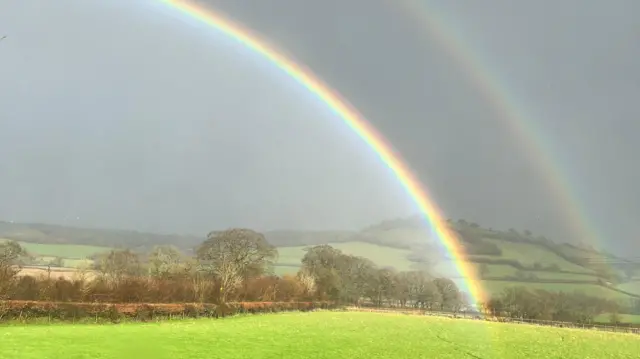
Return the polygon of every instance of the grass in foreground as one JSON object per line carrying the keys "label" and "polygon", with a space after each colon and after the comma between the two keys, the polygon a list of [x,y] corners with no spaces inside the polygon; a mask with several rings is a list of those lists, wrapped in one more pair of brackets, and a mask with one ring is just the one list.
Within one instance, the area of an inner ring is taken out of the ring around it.
{"label": "grass in foreground", "polygon": [[360,358],[364,359],[383,358],[401,359],[406,358],[482,358],[501,359],[534,358],[591,359],[636,358],[640,349],[640,338],[630,334],[616,334],[585,330],[577,330],[477,321],[390,314],[319,312],[237,317],[221,320],[200,320],[146,324],[6,326],[0,328],[0,358],[31,359],[63,358],[67,359],[184,358],[227,358],[231,359],[248,358]]}

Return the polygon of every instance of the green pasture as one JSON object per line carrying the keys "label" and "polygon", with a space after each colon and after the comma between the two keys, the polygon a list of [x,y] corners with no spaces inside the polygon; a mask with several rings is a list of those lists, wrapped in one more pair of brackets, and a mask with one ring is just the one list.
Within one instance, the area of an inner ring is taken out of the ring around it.
{"label": "green pasture", "polygon": [[569,292],[580,291],[588,295],[615,300],[630,300],[629,296],[624,294],[595,284],[563,283],[546,283],[524,282],[502,281],[482,280],[480,286],[489,295],[502,293],[505,288],[522,286],[531,290],[540,289],[552,292]]}
{"label": "green pasture", "polygon": [[526,266],[531,266],[536,262],[546,266],[555,264],[561,269],[576,272],[592,273],[593,271],[584,267],[575,264],[568,261],[540,245],[525,243],[518,243],[495,239],[485,239],[485,241],[496,244],[502,251],[502,255],[498,257],[496,256],[482,256],[489,258],[498,258],[516,260]]}
{"label": "green pasture", "polygon": [[[621,323],[625,323],[640,324],[640,315],[626,314],[618,314],[618,318]],[[599,315],[594,319],[598,322],[602,323],[606,323],[610,322],[611,317],[611,313],[606,313],[604,314]]]}
{"label": "green pasture", "polygon": [[640,281],[635,280],[630,282],[620,284],[616,287],[622,290],[626,291],[630,293],[640,295]]}
{"label": "green pasture", "polygon": [[89,257],[95,254],[109,251],[112,248],[83,245],[61,244],[46,244],[26,242],[18,242],[31,255],[51,257],[59,257],[71,259],[81,259]]}
{"label": "green pasture", "polygon": [[[333,247],[342,251],[346,254],[356,255],[370,259],[380,267],[391,266],[398,270],[410,270],[411,262],[407,260],[407,256],[410,252],[407,250],[399,249],[363,242],[345,242],[343,243],[328,243]],[[297,264],[300,263],[305,253],[304,249],[308,246],[298,246],[294,247],[278,247],[279,257],[278,264],[285,265]]]}
{"label": "green pasture", "polygon": [[309,313],[288,313],[268,315],[242,316],[218,320],[206,319],[142,324],[134,323],[115,325],[74,325],[66,324],[11,326],[0,327],[0,357],[15,359],[118,359],[173,358],[190,359],[211,358],[246,359],[266,358],[379,359],[389,358],[398,359],[434,358],[445,359],[474,358],[508,359],[531,358],[560,359],[611,359],[636,358],[640,350],[640,339],[634,334],[619,334],[595,331],[466,320],[393,314],[325,312]]}

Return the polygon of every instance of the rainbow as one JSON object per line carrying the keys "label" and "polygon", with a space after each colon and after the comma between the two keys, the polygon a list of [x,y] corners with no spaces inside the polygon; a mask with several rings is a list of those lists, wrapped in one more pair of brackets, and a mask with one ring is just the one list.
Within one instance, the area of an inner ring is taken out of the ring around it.
{"label": "rainbow", "polygon": [[379,157],[392,171],[425,216],[435,234],[453,260],[457,271],[464,279],[464,288],[471,296],[475,304],[485,299],[485,294],[479,286],[475,269],[464,260],[465,256],[464,250],[459,240],[450,229],[441,211],[426,189],[382,136],[370,125],[366,119],[334,90],[325,84],[309,70],[298,64],[239,25],[227,19],[213,11],[185,0],[161,0],[171,7],[215,28],[259,54],[297,81],[318,97],[329,107],[342,118],[347,125],[362,139],[366,142]]}
{"label": "rainbow", "polygon": [[430,38],[438,44],[457,64],[494,110],[518,140],[529,160],[539,169],[548,188],[561,206],[566,220],[574,236],[592,245],[598,245],[598,238],[602,238],[593,227],[584,207],[579,202],[567,175],[563,171],[557,159],[559,153],[549,141],[527,108],[509,89],[508,82],[499,75],[482,56],[480,52],[472,47],[452,21],[446,21],[447,17],[433,5],[428,5],[424,0],[389,0],[395,5],[403,7],[410,17],[417,20]]}

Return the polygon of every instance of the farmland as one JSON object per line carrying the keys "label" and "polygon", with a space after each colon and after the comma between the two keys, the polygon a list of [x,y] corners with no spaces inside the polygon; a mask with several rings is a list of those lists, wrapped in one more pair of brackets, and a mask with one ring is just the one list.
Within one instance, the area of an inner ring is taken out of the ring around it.
{"label": "farmland", "polygon": [[317,312],[313,313],[286,313],[274,315],[242,316],[218,320],[205,319],[151,323],[133,323],[117,325],[75,325],[63,324],[3,327],[0,345],[0,357],[19,359],[65,358],[70,359],[87,358],[117,359],[126,357],[149,358],[202,358],[206,357],[243,358],[441,358],[492,358],[496,359],[541,358],[585,359],[606,358],[610,359],[635,357],[640,349],[640,339],[630,334],[617,334],[585,330],[580,330],[431,317],[365,313]]}
{"label": "farmland", "polygon": [[[640,294],[637,282],[622,281],[611,285],[603,285],[611,280],[593,268],[570,260],[571,257],[608,258],[608,254],[598,252],[592,249],[532,240],[533,237],[515,232],[504,232],[455,224],[454,228],[467,228],[474,237],[485,245],[493,245],[500,253],[486,254],[473,254],[461,266],[474,269],[482,278],[479,285],[487,295],[496,295],[511,287],[519,286],[556,292],[562,291],[566,292],[579,291],[589,295],[619,301],[626,305]],[[273,270],[276,275],[295,274],[300,268],[305,249],[312,245],[328,244],[344,253],[364,257],[381,267],[390,267],[400,271],[420,270],[425,269],[433,275],[453,278],[458,286],[463,286],[466,278],[460,278],[454,261],[449,258],[430,233],[416,220],[395,220],[374,225],[359,232],[339,231],[276,231],[264,233],[268,240],[278,248],[278,256]],[[12,225],[6,223],[0,227],[0,237],[20,239],[20,243],[36,259],[32,267],[23,269],[22,274],[47,275],[47,263],[55,259],[62,259],[62,268],[52,269],[50,276],[72,278],[77,267],[85,267],[93,262],[89,258],[114,248],[121,248],[125,237],[133,238],[128,246],[139,253],[147,253],[155,245],[164,243],[177,245],[183,251],[190,251],[202,239],[180,236],[165,236],[133,232],[83,229],[46,225]],[[416,257],[423,257],[421,263]],[[470,234],[464,233],[463,239]]]}

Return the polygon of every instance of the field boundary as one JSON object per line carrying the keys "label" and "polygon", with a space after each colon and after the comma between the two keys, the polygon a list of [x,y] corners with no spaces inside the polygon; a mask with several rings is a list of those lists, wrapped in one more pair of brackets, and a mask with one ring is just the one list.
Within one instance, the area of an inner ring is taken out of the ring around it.
{"label": "field boundary", "polygon": [[217,318],[242,314],[274,313],[292,311],[334,310],[346,312],[364,312],[437,317],[495,322],[523,324],[554,327],[593,330],[618,333],[640,334],[640,327],[617,325],[605,325],[601,323],[579,323],[545,320],[488,316],[475,312],[474,313],[433,311],[409,308],[384,308],[341,306],[333,302],[232,302],[224,304],[202,303],[106,303],[74,302],[16,301],[0,301],[0,322],[18,321],[24,323],[37,319],[43,319],[74,322],[89,319],[99,322],[107,322],[118,323],[123,320],[146,321],[179,318]]}
{"label": "field boundary", "polygon": [[70,302],[20,301],[0,301],[0,322],[16,321],[27,323],[31,320],[40,319],[75,322],[85,320],[92,320],[96,322],[110,322],[117,323],[123,320],[150,321],[161,319],[186,318],[197,318],[201,317],[216,318],[231,316],[238,314],[248,314],[271,313],[291,311],[309,311],[321,309],[334,309],[338,307],[335,303],[322,301],[310,302],[231,302],[223,304],[203,303],[112,303]]}
{"label": "field boundary", "polygon": [[640,327],[624,326],[607,325],[596,323],[589,324],[546,320],[487,316],[483,316],[477,313],[457,313],[405,308],[378,308],[356,307],[344,307],[344,311],[383,313],[424,316],[428,316],[443,317],[455,319],[480,320],[492,322],[513,323],[564,328],[593,330],[620,333],[640,334]]}

